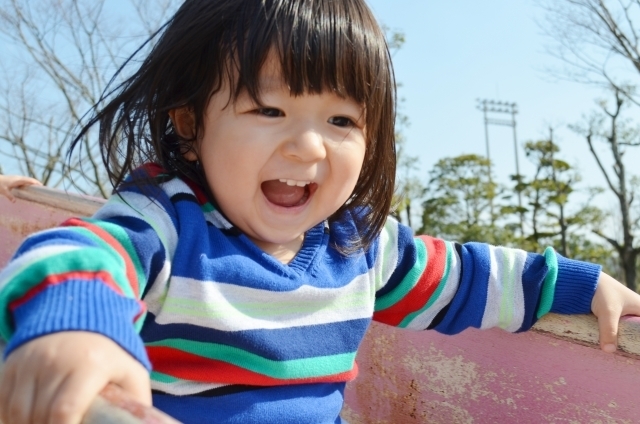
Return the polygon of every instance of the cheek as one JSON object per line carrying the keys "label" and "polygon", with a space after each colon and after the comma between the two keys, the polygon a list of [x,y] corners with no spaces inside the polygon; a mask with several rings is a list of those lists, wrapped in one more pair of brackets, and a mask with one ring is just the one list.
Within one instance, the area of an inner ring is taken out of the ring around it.
{"label": "cheek", "polygon": [[359,148],[349,153],[351,154],[345,156],[340,165],[341,171],[339,177],[342,183],[343,190],[347,196],[347,197],[351,195],[355,188],[359,178],[363,163],[365,154],[364,148]]}

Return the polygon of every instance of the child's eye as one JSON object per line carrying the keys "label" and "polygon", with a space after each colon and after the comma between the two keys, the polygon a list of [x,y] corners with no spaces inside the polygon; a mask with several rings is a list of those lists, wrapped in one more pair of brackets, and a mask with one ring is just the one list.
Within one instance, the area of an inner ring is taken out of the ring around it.
{"label": "child's eye", "polygon": [[355,124],[353,120],[347,117],[341,116],[336,116],[329,118],[328,122],[333,125],[335,125],[339,127],[350,127],[355,126]]}
{"label": "child's eye", "polygon": [[274,108],[260,108],[256,110],[257,114],[268,117],[280,117],[284,116],[284,114],[281,110]]}

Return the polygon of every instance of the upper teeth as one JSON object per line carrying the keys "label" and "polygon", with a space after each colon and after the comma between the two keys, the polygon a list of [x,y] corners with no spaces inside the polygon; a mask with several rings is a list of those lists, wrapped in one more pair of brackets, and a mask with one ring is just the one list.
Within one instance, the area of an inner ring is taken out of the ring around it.
{"label": "upper teeth", "polygon": [[307,185],[311,183],[308,181],[300,181],[288,179],[279,179],[279,181],[285,183],[290,186],[298,186],[302,187]]}

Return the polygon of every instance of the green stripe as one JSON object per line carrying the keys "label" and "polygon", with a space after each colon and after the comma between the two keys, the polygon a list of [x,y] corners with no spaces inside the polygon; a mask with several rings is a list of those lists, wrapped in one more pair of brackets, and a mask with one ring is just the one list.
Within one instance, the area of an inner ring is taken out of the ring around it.
{"label": "green stripe", "polygon": [[[249,302],[235,302],[231,304],[224,304],[208,302],[204,299],[200,300],[173,298],[167,298],[163,306],[163,312],[195,317],[214,318],[234,316],[250,316],[256,318],[292,315],[293,314],[305,314],[318,311],[322,307],[327,305],[316,302],[292,302],[290,299],[276,302],[263,303],[259,301]],[[368,308],[371,303],[366,293],[358,292],[332,299],[330,303],[333,311]]]}
{"label": "green stripe", "polygon": [[499,318],[498,326],[503,329],[508,327],[513,318],[513,302],[514,304],[513,294],[515,282],[515,272],[514,268],[515,258],[515,252],[509,249],[502,249],[503,263],[503,274],[502,279],[503,283],[502,288],[502,295],[500,303]]}
{"label": "green stripe", "polygon": [[208,202],[200,206],[203,213],[208,213],[212,212],[216,210],[212,203]]}
{"label": "green stripe", "polygon": [[[110,273],[116,281],[126,281],[122,259],[118,260],[113,254],[105,254],[104,250],[91,247],[86,247],[41,258],[37,258],[20,271],[9,278],[0,293],[0,307],[4,314],[0,323],[0,334],[7,340],[12,334],[11,314],[8,307],[11,302],[22,297],[31,289],[39,284],[46,278],[51,275],[77,271],[84,272],[90,272],[105,271]],[[133,298],[133,294],[130,287],[124,291],[126,295]]]}
{"label": "green stripe", "polygon": [[397,287],[390,292],[375,300],[374,311],[377,312],[391,307],[404,298],[416,285],[426,268],[427,260],[427,250],[422,239],[416,238],[414,239],[417,257],[413,266]]}
{"label": "green stripe", "polygon": [[309,358],[305,358],[282,361],[271,360],[235,347],[220,344],[199,342],[181,339],[166,339],[159,342],[147,343],[146,346],[170,347],[176,349],[209,359],[222,361],[259,374],[279,379],[294,379],[307,378],[331,375],[351,371],[355,360],[355,352]]}
{"label": "green stripe", "polygon": [[147,278],[143,271],[142,265],[135,249],[126,231],[120,226],[108,222],[91,219],[86,219],[87,222],[97,226],[114,237],[127,253],[135,269],[140,294],[143,292],[146,285]]}
{"label": "green stripe", "polygon": [[539,319],[550,311],[553,303],[558,272],[558,265],[556,253],[552,247],[547,247],[544,252],[544,255],[548,269],[547,274],[545,277],[541,291],[541,296],[536,317]]}
{"label": "green stripe", "polygon": [[419,310],[409,314],[402,320],[398,326],[400,328],[406,328],[414,318],[421,314],[435,303],[440,296],[445,287],[448,280],[451,267],[452,258],[453,252],[453,248],[449,242],[445,242],[446,246],[446,256],[445,269],[442,277],[436,289],[425,306],[424,306]]}
{"label": "green stripe", "polygon": [[170,384],[175,383],[181,380],[172,376],[162,373],[156,371],[152,371],[150,375],[151,380],[153,380],[161,383]]}
{"label": "green stripe", "polygon": [[[83,247],[83,249],[100,249],[98,253],[91,255],[87,252],[87,256],[100,256],[109,255],[113,264],[117,264],[110,268],[96,269],[97,270],[103,270],[109,272],[117,285],[122,291],[125,296],[131,298],[136,299],[136,297],[126,275],[126,266],[124,258],[107,242],[92,231],[84,227],[66,227],[67,230],[79,233],[92,240],[97,244],[101,246],[101,248],[90,247],[90,246]],[[76,271],[84,271],[81,267],[73,270]]]}

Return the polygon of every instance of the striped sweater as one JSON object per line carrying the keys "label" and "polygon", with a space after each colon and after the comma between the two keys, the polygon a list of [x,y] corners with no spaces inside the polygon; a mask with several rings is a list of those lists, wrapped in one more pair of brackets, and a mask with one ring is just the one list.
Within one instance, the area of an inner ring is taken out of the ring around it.
{"label": "striped sweater", "polygon": [[301,250],[289,264],[284,265],[258,248],[219,213],[197,188],[150,165],[138,170],[133,177],[150,176],[160,184],[123,189],[90,219],[71,219],[59,227],[29,236],[0,275],[0,333],[8,342],[5,355],[32,338],[63,330],[87,330],[107,335],[151,370],[154,406],[186,423],[301,423],[339,423],[345,384],[357,376],[356,351],[371,320],[414,330],[432,329],[451,335],[470,327],[482,328],[499,327],[512,332],[527,330],[544,312],[588,313],[600,270],[598,266],[566,259],[549,249],[541,255],[478,243],[458,244],[426,236],[414,237],[408,228],[389,218],[381,234],[368,250],[344,257],[334,248],[353,236],[355,228],[349,217],[330,226],[323,222],[307,231]]}

